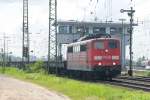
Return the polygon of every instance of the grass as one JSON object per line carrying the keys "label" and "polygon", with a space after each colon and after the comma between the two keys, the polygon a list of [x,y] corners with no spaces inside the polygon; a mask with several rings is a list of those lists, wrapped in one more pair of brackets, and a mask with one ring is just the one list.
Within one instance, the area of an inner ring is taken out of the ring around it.
{"label": "grass", "polygon": [[150,71],[148,70],[146,71],[134,71],[134,76],[141,76],[150,77]]}
{"label": "grass", "polygon": [[[23,71],[19,70],[15,68],[6,68],[5,73],[5,74],[22,80],[32,82],[47,88],[50,90],[58,92],[70,97],[73,100],[150,100],[150,93],[131,89],[114,86],[109,85],[105,84],[101,84],[85,82],[78,81],[70,79],[58,77],[51,75],[46,75],[38,73],[27,73]],[[1,69],[0,71],[1,73]]]}

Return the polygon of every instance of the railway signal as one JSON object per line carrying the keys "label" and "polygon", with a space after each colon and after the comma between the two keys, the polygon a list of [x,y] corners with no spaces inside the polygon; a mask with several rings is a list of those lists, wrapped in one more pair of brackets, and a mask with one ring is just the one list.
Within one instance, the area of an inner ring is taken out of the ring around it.
{"label": "railway signal", "polygon": [[127,12],[129,17],[130,17],[130,31],[129,29],[130,37],[130,49],[129,47],[130,51],[130,68],[128,72],[129,75],[132,76],[133,76],[133,71],[132,62],[133,58],[132,45],[132,41],[133,27],[133,14],[135,13],[135,9],[134,11],[132,6],[130,10],[126,10],[122,9],[119,11],[122,13]]}

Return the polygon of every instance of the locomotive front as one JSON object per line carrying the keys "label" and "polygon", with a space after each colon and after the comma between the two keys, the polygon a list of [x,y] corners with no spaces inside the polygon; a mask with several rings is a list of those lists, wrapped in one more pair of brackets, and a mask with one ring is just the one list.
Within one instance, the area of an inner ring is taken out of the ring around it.
{"label": "locomotive front", "polygon": [[92,68],[93,71],[98,72],[98,74],[105,75],[105,76],[114,77],[120,74],[121,72],[121,65],[120,60],[121,62],[120,57],[121,59],[120,54],[121,56],[120,49],[120,44],[119,40],[113,39],[96,39],[91,42],[91,49],[89,51],[89,58],[91,61],[89,64]]}

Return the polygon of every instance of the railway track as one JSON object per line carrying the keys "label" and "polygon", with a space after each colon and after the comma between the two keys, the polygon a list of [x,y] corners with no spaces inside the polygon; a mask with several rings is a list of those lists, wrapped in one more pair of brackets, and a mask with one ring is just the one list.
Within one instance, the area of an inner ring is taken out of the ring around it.
{"label": "railway track", "polygon": [[119,77],[117,78],[113,78],[112,81],[109,81],[110,84],[115,85],[127,87],[137,89],[146,91],[150,92],[150,77],[137,77],[133,78],[125,77]]}
{"label": "railway track", "polygon": [[142,81],[146,82],[150,82],[150,77],[144,77],[138,76],[140,77],[119,77],[116,79],[123,79],[130,80],[141,81],[144,82]]}

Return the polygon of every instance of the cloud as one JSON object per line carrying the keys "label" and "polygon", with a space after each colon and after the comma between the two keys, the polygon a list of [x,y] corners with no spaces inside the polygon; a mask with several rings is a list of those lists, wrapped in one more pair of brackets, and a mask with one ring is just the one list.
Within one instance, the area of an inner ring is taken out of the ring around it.
{"label": "cloud", "polygon": [[10,3],[19,2],[21,0],[0,0],[0,3]]}

